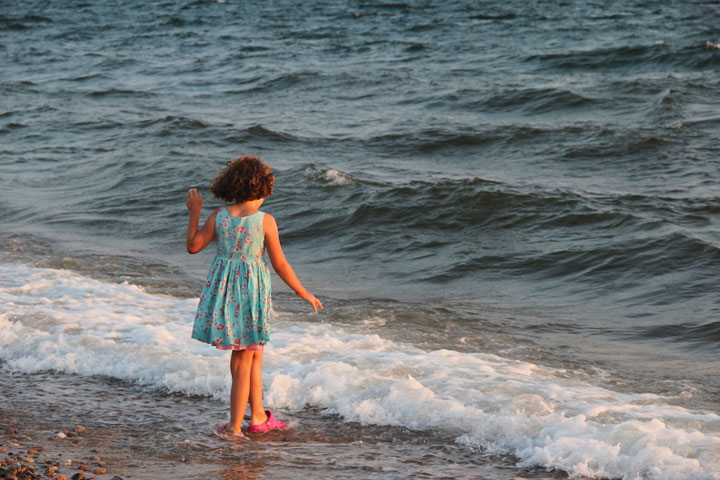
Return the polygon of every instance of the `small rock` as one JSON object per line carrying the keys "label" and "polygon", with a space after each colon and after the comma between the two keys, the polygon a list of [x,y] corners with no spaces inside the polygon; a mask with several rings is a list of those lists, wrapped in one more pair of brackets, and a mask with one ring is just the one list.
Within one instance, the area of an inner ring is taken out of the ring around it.
{"label": "small rock", "polygon": [[75,473],[71,478],[71,480],[84,480],[85,478],[84,474],[80,473]]}
{"label": "small rock", "polygon": [[96,468],[93,472],[94,474],[101,475],[107,473],[107,470],[104,468]]}
{"label": "small rock", "polygon": [[67,432],[66,437],[74,437],[78,434],[75,432]]}
{"label": "small rock", "polygon": [[67,479],[64,475],[60,475],[54,480],[67,480]]}
{"label": "small rock", "polygon": [[72,465],[72,461],[71,459],[67,459],[64,464],[67,466],[68,466]]}
{"label": "small rock", "polygon": [[86,428],[84,426],[80,425],[76,426],[76,429],[75,429],[78,434],[81,434],[86,432]]}
{"label": "small rock", "polygon": [[118,476],[113,476],[111,480],[124,480],[123,478]]}
{"label": "small rock", "polygon": [[7,430],[5,432],[6,435],[9,435],[14,436],[15,434],[14,430],[11,428],[7,428]]}
{"label": "small rock", "polygon": [[3,448],[1,448],[0,451],[0,453],[6,453],[7,451],[7,449]]}
{"label": "small rock", "polygon": [[79,467],[78,465],[78,470],[84,471],[88,471],[91,469],[88,466],[84,465],[80,465]]}
{"label": "small rock", "polygon": [[28,455],[29,454],[31,454],[35,455],[39,453],[38,449],[31,449],[27,450]]}
{"label": "small rock", "polygon": [[11,442],[11,446],[18,447],[21,445],[18,443],[13,442],[12,444]]}

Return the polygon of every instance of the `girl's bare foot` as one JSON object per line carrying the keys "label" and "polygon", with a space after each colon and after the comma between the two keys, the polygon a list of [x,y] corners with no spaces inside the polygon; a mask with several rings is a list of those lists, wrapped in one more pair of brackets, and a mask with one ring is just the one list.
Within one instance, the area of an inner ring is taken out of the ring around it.
{"label": "girl's bare foot", "polygon": [[248,439],[245,435],[241,430],[232,428],[228,423],[218,423],[213,425],[213,433],[220,438],[225,440]]}

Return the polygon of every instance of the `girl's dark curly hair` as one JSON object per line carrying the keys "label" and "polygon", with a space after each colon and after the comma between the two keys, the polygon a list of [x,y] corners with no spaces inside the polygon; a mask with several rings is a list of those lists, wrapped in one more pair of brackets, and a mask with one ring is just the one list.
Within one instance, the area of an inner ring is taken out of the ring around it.
{"label": "girl's dark curly hair", "polygon": [[261,199],[272,195],[275,176],[270,167],[261,161],[257,156],[246,154],[240,158],[230,161],[214,180],[211,189],[212,194],[217,198],[230,202],[241,203],[247,201]]}

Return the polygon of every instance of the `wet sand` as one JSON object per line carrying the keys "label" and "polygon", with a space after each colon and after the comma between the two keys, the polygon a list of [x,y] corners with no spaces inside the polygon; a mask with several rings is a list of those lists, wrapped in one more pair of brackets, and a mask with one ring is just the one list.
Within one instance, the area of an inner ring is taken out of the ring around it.
{"label": "wet sand", "polygon": [[[370,426],[342,422],[338,417],[310,409],[293,413],[278,411],[277,416],[291,423],[289,431],[252,436],[249,441],[225,442],[211,435],[210,424],[227,419],[227,405],[220,400],[147,390],[136,385],[109,378],[50,373],[26,374],[10,372],[6,366],[0,366],[0,386],[3,398],[0,406],[2,459],[16,461],[19,456],[33,458],[36,472],[46,479],[46,461],[57,464],[57,472],[70,480],[75,473],[82,473],[86,479],[109,480],[116,476],[125,479],[307,479],[370,479],[427,478],[438,479],[483,478],[487,479],[564,478],[564,472],[547,472],[541,469],[518,469],[513,457],[492,456],[454,443],[453,432],[417,432],[403,428]],[[38,454],[26,454],[29,449],[38,449]],[[92,473],[103,467],[106,473]]]}

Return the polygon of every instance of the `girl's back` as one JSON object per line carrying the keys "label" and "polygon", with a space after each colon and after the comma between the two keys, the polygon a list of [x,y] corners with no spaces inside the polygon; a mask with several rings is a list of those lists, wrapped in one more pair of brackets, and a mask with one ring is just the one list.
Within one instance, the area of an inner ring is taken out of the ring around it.
{"label": "girl's back", "polygon": [[271,283],[270,272],[265,260],[263,221],[264,213],[259,211],[244,217],[230,215],[226,206],[217,210],[215,218],[215,235],[217,239],[217,254],[209,270],[207,282],[203,288],[193,328],[192,337],[222,349],[240,350],[261,348],[269,338],[269,319],[271,308]]}
{"label": "girl's back", "polygon": [[218,211],[215,221],[215,232],[217,240],[217,257],[231,261],[238,261],[250,264],[255,264],[259,262],[264,262],[264,244],[263,219],[265,214],[260,211],[244,217],[231,215],[226,208],[222,207]]}

